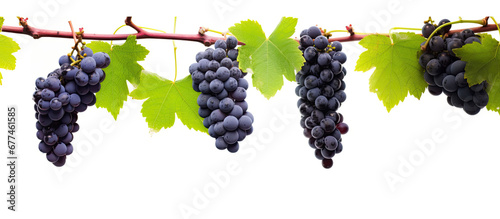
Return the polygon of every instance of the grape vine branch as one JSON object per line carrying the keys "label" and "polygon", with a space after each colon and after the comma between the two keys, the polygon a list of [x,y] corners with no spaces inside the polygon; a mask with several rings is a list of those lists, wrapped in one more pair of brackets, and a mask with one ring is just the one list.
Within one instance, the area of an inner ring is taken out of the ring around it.
{"label": "grape vine branch", "polygon": [[[206,35],[196,34],[186,34],[164,33],[160,33],[150,32],[143,29],[138,26],[132,22],[132,17],[127,17],[125,21],[126,25],[131,27],[138,32],[134,34],[107,34],[85,33],[83,35],[83,39],[92,40],[126,40],[128,36],[135,35],[137,39],[144,39],[148,38],[153,39],[165,39],[176,40],[193,41],[202,43],[207,46],[214,44],[218,39],[223,39],[223,37],[210,36]],[[44,37],[67,38],[73,38],[72,32],[64,31],[42,29],[30,26],[25,22],[20,19],[21,27],[9,26],[5,25],[2,27],[2,31],[5,32],[24,34],[31,36],[35,39],[38,39]]]}
{"label": "grape vine branch", "polygon": [[[203,27],[188,34],[179,34],[174,30],[170,33],[138,25],[132,22],[132,17],[127,17],[123,25],[110,34],[85,33],[81,27],[77,34],[79,40],[94,40],[85,45],[94,51],[108,53],[113,62],[106,70],[108,79],[103,83],[100,91],[96,96],[96,106],[108,110],[116,120],[128,97],[139,100],[147,99],[143,104],[141,112],[151,130],[155,132],[172,127],[177,116],[188,128],[203,132],[207,130],[199,116],[197,102],[198,93],[193,88],[192,74],[177,81],[177,62],[175,40],[196,42],[209,46],[231,34],[240,40],[237,58],[239,69],[248,70],[252,80],[252,84],[265,98],[270,99],[283,87],[286,81],[294,82],[305,63],[303,53],[299,50],[301,41],[297,35],[296,29],[298,18],[284,16],[271,34],[267,35],[258,21],[248,19],[234,24],[225,31],[216,31]],[[336,41],[343,42],[356,41],[367,50],[359,55],[354,71],[366,72],[375,68],[369,80],[371,92],[375,93],[389,111],[410,95],[419,99],[429,85],[423,76],[425,68],[420,62],[419,54],[422,53],[422,47],[428,40],[420,32],[421,28],[395,27],[384,33],[369,33],[357,32],[351,24],[342,30],[327,30],[319,28],[319,32],[331,42]],[[456,57],[467,61],[469,70],[464,75],[476,84],[485,81],[492,86],[487,90],[490,100],[486,108],[500,113],[500,86],[499,49],[500,43],[487,33],[475,35],[483,44],[475,43],[463,46],[463,50],[456,48],[451,50],[460,54]],[[138,43],[138,39],[170,39],[174,45],[175,75],[173,80],[166,79],[152,72],[146,71],[139,62],[144,61],[149,53],[147,48]],[[0,28],[5,32],[27,35],[37,39],[44,37],[75,39],[75,32],[70,21],[71,32],[43,29],[29,26],[26,18],[18,18],[20,26],[3,26],[4,18],[0,16]],[[455,33],[470,32],[479,33],[499,30],[498,25],[488,23],[489,18],[496,23],[492,16],[476,20],[458,20],[439,27],[429,18],[434,27],[433,37],[445,26],[457,23],[475,23],[475,27],[451,30],[441,37],[446,38]],[[4,39],[0,47],[0,68],[14,70],[16,58],[12,54],[20,49],[17,43],[9,37],[0,34],[0,39]],[[127,26],[133,29],[128,33],[116,34],[119,29]],[[122,45],[113,45],[113,40],[126,40]],[[134,86],[134,90],[130,92],[128,82]]]}
{"label": "grape vine branch", "polygon": [[[137,25],[132,21],[132,17],[126,17],[124,24],[117,29],[128,26],[135,30],[130,33],[120,34],[100,34],[84,33],[81,28],[78,37],[88,40],[97,40],[88,44],[89,48],[108,53],[115,60],[121,60],[110,66],[109,70],[110,76],[116,76],[115,80],[108,80],[103,85],[103,89],[100,93],[96,106],[106,108],[116,118],[120,110],[130,93],[127,87],[127,81],[136,86],[140,84],[144,69],[137,61],[144,61],[149,50],[137,43],[137,39],[156,39],[179,40],[197,42],[209,46],[231,34],[240,40],[240,55],[238,59],[240,68],[251,72],[253,86],[268,99],[272,97],[283,87],[285,79],[291,82],[296,80],[296,72],[300,71],[304,63],[303,55],[297,50],[300,41],[296,33],[297,18],[289,17],[283,17],[275,29],[270,35],[266,35],[261,25],[255,20],[245,20],[235,24],[226,31],[216,31],[203,27],[190,34],[179,34],[174,31],[170,33]],[[419,99],[426,89],[427,84],[421,74],[425,71],[419,63],[418,55],[425,48],[427,39],[419,32],[420,28],[397,27],[391,28],[387,33],[370,33],[356,32],[352,25],[348,25],[344,30],[333,30],[319,29],[330,42],[335,41],[343,42],[359,40],[359,44],[367,49],[357,60],[355,71],[366,71],[378,67],[370,79],[370,91],[377,93],[379,98],[389,110],[404,100],[408,93]],[[29,35],[35,39],[44,37],[67,38],[74,38],[73,33],[69,32],[43,29],[30,26],[25,18],[18,18],[21,27],[3,26],[4,19],[0,16],[0,26],[6,32]],[[493,17],[487,16],[476,20],[463,20],[460,16],[458,21],[454,21],[440,27],[434,24],[430,17],[425,23],[429,22],[435,26],[434,35],[443,27],[458,23],[472,23],[478,26],[462,29],[456,29],[446,32],[448,36],[465,31],[477,33],[495,31],[499,29],[496,24],[488,24],[489,17],[494,21]],[[4,56],[11,61],[3,68],[13,70],[15,66],[15,57],[11,54],[18,50],[18,45],[11,39],[4,35],[12,45],[11,50],[3,49]],[[498,44],[492,41],[487,47],[471,46],[477,50],[469,51],[473,56],[497,51]],[[487,75],[482,75],[478,80],[487,80],[489,84],[496,84],[497,79]],[[494,100],[488,109],[500,112],[500,108],[496,107]],[[123,45],[113,45],[113,40],[126,40]],[[489,72],[499,72],[495,61]],[[386,51],[396,51],[401,56],[393,56]],[[480,61],[469,63],[471,69]],[[412,68],[412,74],[406,74],[408,68]],[[479,38],[488,34],[479,34]],[[467,77],[471,77],[475,73],[470,73]],[[205,33],[212,32],[212,37]],[[380,54],[373,57],[369,54]],[[500,98],[496,98],[499,106]],[[385,59],[378,58],[387,55]],[[400,58],[404,53],[405,59]],[[332,33],[339,34],[333,37]],[[161,82],[164,78],[158,78]],[[482,40],[489,40],[483,37]],[[173,81],[177,80],[176,76]]]}
{"label": "grape vine branch", "polygon": [[[138,32],[137,33],[131,34],[107,34],[85,33],[83,35],[83,39],[92,40],[126,40],[128,36],[135,35],[137,39],[163,39],[178,40],[199,42],[207,46],[214,44],[219,39],[224,39],[224,37],[214,36],[210,36],[202,34],[187,34],[165,33],[157,33],[144,30],[132,22],[132,17],[128,16],[125,21],[126,25],[131,27]],[[24,34],[31,36],[35,39],[38,39],[44,37],[67,38],[73,38],[72,32],[53,30],[42,29],[34,27],[28,25],[27,22],[20,19],[21,27],[11,26],[5,25],[2,27],[2,31],[11,33]],[[347,26],[350,36],[334,37],[330,37],[328,41],[337,41],[341,42],[354,41],[358,41],[372,34],[370,33],[357,34],[353,31],[352,26]],[[479,27],[468,28],[477,33],[486,32],[497,30],[497,26],[494,24],[487,24]],[[456,29],[449,32],[451,34],[465,30],[463,29]],[[380,35],[390,36],[388,33]],[[239,42],[241,46],[245,43]]]}

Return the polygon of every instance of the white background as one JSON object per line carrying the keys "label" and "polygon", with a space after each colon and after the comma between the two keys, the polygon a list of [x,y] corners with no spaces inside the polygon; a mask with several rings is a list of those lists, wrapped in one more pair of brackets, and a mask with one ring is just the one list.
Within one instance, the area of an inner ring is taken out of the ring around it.
{"label": "white background", "polygon": [[[7,205],[0,205],[0,218],[54,218],[60,217],[83,218],[96,217],[145,218],[419,218],[499,218],[498,208],[500,202],[499,115],[485,110],[472,117],[447,105],[445,96],[435,97],[426,92],[419,102],[411,96],[388,113],[375,94],[368,91],[368,80],[371,73],[354,72],[355,63],[363,49],[356,42],[344,43],[344,50],[348,54],[346,83],[348,99],[340,109],[351,131],[343,137],[344,151],[334,158],[334,168],[324,170],[303,136],[299,124],[300,116],[296,108],[295,83],[288,82],[276,96],[267,101],[254,87],[248,91],[249,110],[255,115],[254,133],[245,140],[237,154],[216,150],[213,139],[205,134],[189,130],[177,120],[173,128],[152,134],[140,113],[142,101],[129,99],[116,122],[105,109],[90,108],[79,116],[80,131],[74,136],[75,151],[64,168],[56,168],[38,151],[32,97],[35,79],[55,69],[60,56],[70,51],[72,40],[49,38],[35,40],[23,35],[1,33],[14,38],[22,48],[16,53],[17,67],[15,71],[0,70],[4,78],[0,87],[0,118],[6,128],[7,105],[17,105],[18,113],[18,212],[6,211]],[[453,2],[395,0],[389,1],[303,1],[280,3],[265,1],[220,0],[163,2],[153,1],[88,1],[25,0],[0,2],[0,15],[6,18],[4,25],[18,25],[15,16],[29,17],[30,24],[40,28],[69,31],[67,21],[71,19],[75,27],[85,27],[86,33],[111,33],[131,14],[136,24],[172,32],[173,17],[178,15],[177,32],[195,34],[200,25],[223,31],[241,20],[258,19],[268,36],[283,16],[299,17],[295,37],[303,29],[316,24],[328,29],[342,29],[351,23],[357,31],[384,32],[395,26],[420,28],[430,14],[435,19],[478,19],[498,12],[498,8],[485,1],[465,5]],[[150,52],[142,66],[167,78],[174,78],[172,42],[168,40],[139,40]],[[197,52],[205,48],[199,43],[178,41],[179,78],[184,77]],[[0,198],[5,203],[7,186],[6,143],[1,143]],[[387,174],[399,177],[395,184],[387,183]],[[188,217],[182,215],[180,208],[190,208],[193,214]],[[1,128],[0,142],[6,142],[6,129]],[[420,143],[434,149],[427,153],[421,151]],[[217,184],[213,174],[223,177],[226,182]],[[133,29],[125,28],[119,33],[132,33]],[[476,25],[456,25],[467,28]],[[498,39],[497,32],[491,33]]]}

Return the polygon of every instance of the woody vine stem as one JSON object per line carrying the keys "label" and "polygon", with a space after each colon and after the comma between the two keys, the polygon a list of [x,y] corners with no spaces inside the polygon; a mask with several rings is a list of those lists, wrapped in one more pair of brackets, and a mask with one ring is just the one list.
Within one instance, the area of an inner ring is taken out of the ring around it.
{"label": "woody vine stem", "polygon": [[[199,42],[207,46],[214,44],[219,39],[224,39],[224,37],[214,36],[208,36],[203,33],[207,31],[201,31],[197,34],[158,33],[146,31],[145,29],[138,26],[132,22],[132,17],[128,16],[125,21],[125,25],[132,27],[138,33],[130,34],[104,34],[86,33],[82,34],[82,39],[93,40],[126,40],[128,36],[135,35],[139,39],[163,39],[178,40]],[[28,25],[27,19],[19,18],[21,27],[3,25],[2,30],[4,32],[31,35],[35,40],[43,37],[68,38],[73,38],[73,33],[65,31],[49,30],[36,28]],[[347,31],[331,31],[327,33],[336,32],[344,32],[349,33],[349,36],[337,37],[330,37],[328,41],[338,41],[342,42],[353,41],[358,41],[371,34],[372,33],[365,33],[355,34],[351,25],[346,26]],[[477,33],[497,30],[497,26],[494,24],[490,24],[484,23],[484,25],[479,27],[468,28]],[[464,29],[458,29],[449,31],[449,35],[456,32],[460,32]],[[239,42],[240,46],[245,43]],[[483,19],[488,20],[489,16]],[[384,35],[389,36],[389,34],[381,34]]]}

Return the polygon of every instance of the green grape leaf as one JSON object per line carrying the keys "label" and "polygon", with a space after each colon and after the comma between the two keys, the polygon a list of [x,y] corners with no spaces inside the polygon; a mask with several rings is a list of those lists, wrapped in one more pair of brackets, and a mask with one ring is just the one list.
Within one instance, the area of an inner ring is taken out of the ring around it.
{"label": "green grape leaf", "polygon": [[137,44],[136,36],[130,35],[123,45],[114,45],[112,46],[108,43],[100,41],[95,41],[86,45],[92,49],[94,53],[99,52],[104,52],[110,55],[111,63],[105,70],[106,74],[106,79],[102,82],[100,91],[96,95],[97,100],[96,105],[97,107],[107,109],[113,116],[116,120],[120,111],[130,92],[128,91],[127,80],[136,87],[140,82],[140,78],[143,68],[137,61],[144,61],[149,52],[146,48],[139,44]]}
{"label": "green grape leaf", "polygon": [[467,62],[465,69],[465,76],[470,86],[481,83],[486,80],[489,85],[488,89],[489,99],[488,105],[485,107],[488,109],[500,113],[500,43],[489,34],[480,34],[482,43],[473,42],[472,44],[467,44],[460,48],[454,49],[453,52],[464,61]]}
{"label": "green grape leaf", "polygon": [[237,39],[246,44],[240,48],[238,58],[240,68],[244,70],[251,69],[252,75],[253,85],[268,99],[275,95],[277,91],[281,89],[284,83],[283,76],[290,81],[295,81],[295,71],[299,71],[305,61],[301,52],[298,48],[299,44],[294,40],[290,38],[294,33],[297,22],[297,18],[287,17],[283,17],[271,35],[267,38],[259,23],[251,20],[243,21],[228,29]]}
{"label": "green grape leaf", "polygon": [[419,64],[417,54],[420,50],[420,44],[426,40],[418,34],[407,32],[409,33],[392,33],[393,44],[389,37],[377,34],[368,36],[361,40],[359,44],[368,50],[361,54],[356,64],[355,70],[365,72],[375,67],[376,68],[369,80],[370,86],[370,91],[376,93],[379,99],[382,101],[388,112],[394,107],[404,100],[409,94],[419,99],[427,86],[423,76],[424,70]]}
{"label": "green grape leaf", "polygon": [[175,114],[180,120],[180,121],[190,129],[208,133],[208,131],[203,125],[203,120],[198,114],[198,109],[197,100],[199,93],[198,93],[192,89],[192,80],[190,75],[180,80],[174,82],[161,77],[156,74],[143,71],[141,77],[141,82],[137,88],[130,93],[130,96],[135,99],[148,99],[143,103],[141,112],[147,123],[149,128],[154,132],[158,132],[163,128],[167,129],[173,126],[175,121]]}
{"label": "green grape leaf", "polygon": [[[19,45],[12,38],[2,35],[0,35],[0,68],[8,70],[14,70],[16,66],[16,59],[12,54],[16,52],[20,49]],[[4,19],[3,17],[0,17],[0,32],[3,25]],[[3,78],[1,72],[0,73],[0,85],[2,85],[2,80]]]}

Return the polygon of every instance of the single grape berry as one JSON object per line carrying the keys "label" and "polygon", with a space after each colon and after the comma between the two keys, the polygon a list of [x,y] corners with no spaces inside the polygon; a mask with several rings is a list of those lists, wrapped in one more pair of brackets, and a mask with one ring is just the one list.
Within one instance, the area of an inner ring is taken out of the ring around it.
{"label": "single grape berry", "polygon": [[425,23],[423,27],[422,28],[422,35],[426,38],[428,38],[432,33],[435,29],[435,26],[433,24],[429,23]]}
{"label": "single grape berry", "polygon": [[322,166],[326,169],[328,169],[332,167],[333,165],[333,161],[332,159],[328,159],[324,158],[323,160],[322,158]]}

